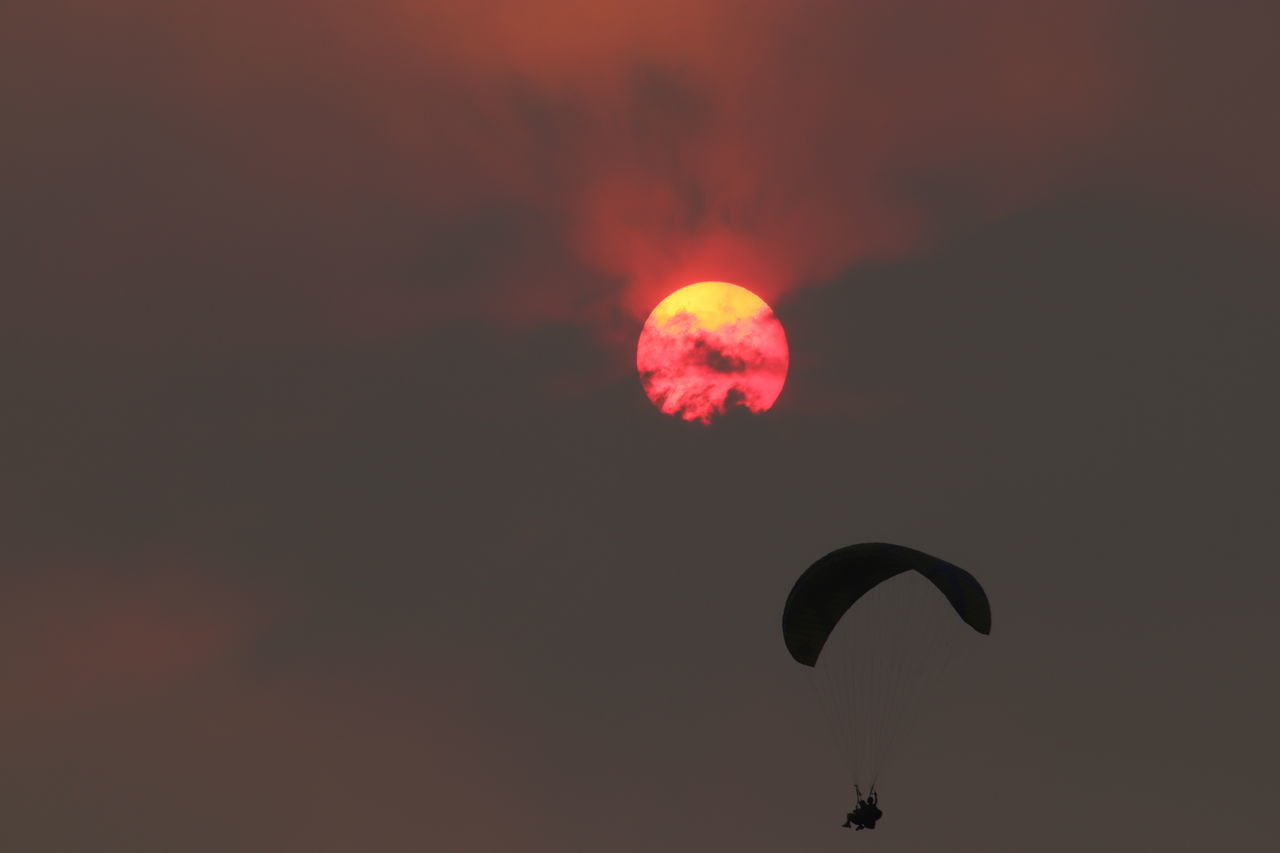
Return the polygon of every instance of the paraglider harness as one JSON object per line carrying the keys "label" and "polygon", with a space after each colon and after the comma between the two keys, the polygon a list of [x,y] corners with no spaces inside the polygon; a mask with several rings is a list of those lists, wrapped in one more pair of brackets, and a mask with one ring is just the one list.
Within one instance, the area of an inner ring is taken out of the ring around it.
{"label": "paraglider harness", "polygon": [[878,796],[873,787],[864,800],[859,787],[855,784],[855,791],[858,798],[855,810],[849,813],[844,824],[844,828],[855,828],[855,830],[874,829],[877,821],[883,816],[883,812],[878,808]]}

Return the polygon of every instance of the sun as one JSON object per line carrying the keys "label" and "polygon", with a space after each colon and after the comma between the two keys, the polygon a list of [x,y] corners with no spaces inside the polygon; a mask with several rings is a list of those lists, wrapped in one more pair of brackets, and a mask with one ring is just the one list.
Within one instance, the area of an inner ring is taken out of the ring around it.
{"label": "sun", "polygon": [[710,281],[692,284],[675,291],[660,302],[646,320],[637,345],[637,367],[646,395],[663,413],[706,424],[736,405],[757,414],[773,406],[785,382],[790,357],[784,329],[768,304],[747,289],[730,283]]}

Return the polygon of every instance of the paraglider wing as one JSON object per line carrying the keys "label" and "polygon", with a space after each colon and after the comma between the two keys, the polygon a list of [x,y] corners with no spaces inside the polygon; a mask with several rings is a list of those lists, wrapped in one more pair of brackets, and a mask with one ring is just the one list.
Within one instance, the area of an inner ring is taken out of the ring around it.
{"label": "paraglider wing", "polygon": [[989,634],[991,625],[990,606],[982,587],[973,576],[961,568],[911,548],[884,543],[862,543],[839,549],[821,558],[806,570],[795,583],[784,607],[783,632],[788,651],[797,662],[810,667],[815,665],[834,627],[857,600],[880,583],[904,572],[915,571],[931,582],[947,599],[962,620],[979,633]]}

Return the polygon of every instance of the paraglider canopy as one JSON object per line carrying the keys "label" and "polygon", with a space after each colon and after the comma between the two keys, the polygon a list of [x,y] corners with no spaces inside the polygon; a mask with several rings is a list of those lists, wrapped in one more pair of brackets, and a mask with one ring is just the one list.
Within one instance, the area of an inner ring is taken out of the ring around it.
{"label": "paraglider canopy", "polygon": [[862,543],[839,549],[824,556],[807,569],[795,583],[784,607],[783,632],[788,651],[797,662],[810,667],[815,665],[833,629],[853,604],[875,586],[903,572],[914,571],[926,578],[945,596],[961,619],[979,633],[990,634],[991,612],[985,592],[973,576],[959,567],[914,549],[886,543]]}

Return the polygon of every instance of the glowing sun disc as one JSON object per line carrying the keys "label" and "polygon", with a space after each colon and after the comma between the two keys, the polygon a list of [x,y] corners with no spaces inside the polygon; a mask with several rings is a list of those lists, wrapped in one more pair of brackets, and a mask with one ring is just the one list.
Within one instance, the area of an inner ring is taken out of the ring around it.
{"label": "glowing sun disc", "polygon": [[660,302],[646,320],[637,345],[636,365],[647,397],[662,411],[689,421],[709,422],[736,405],[758,414],[772,407],[783,387],[790,359],[784,329],[768,304],[747,289],[725,282],[701,282],[678,289]]}

